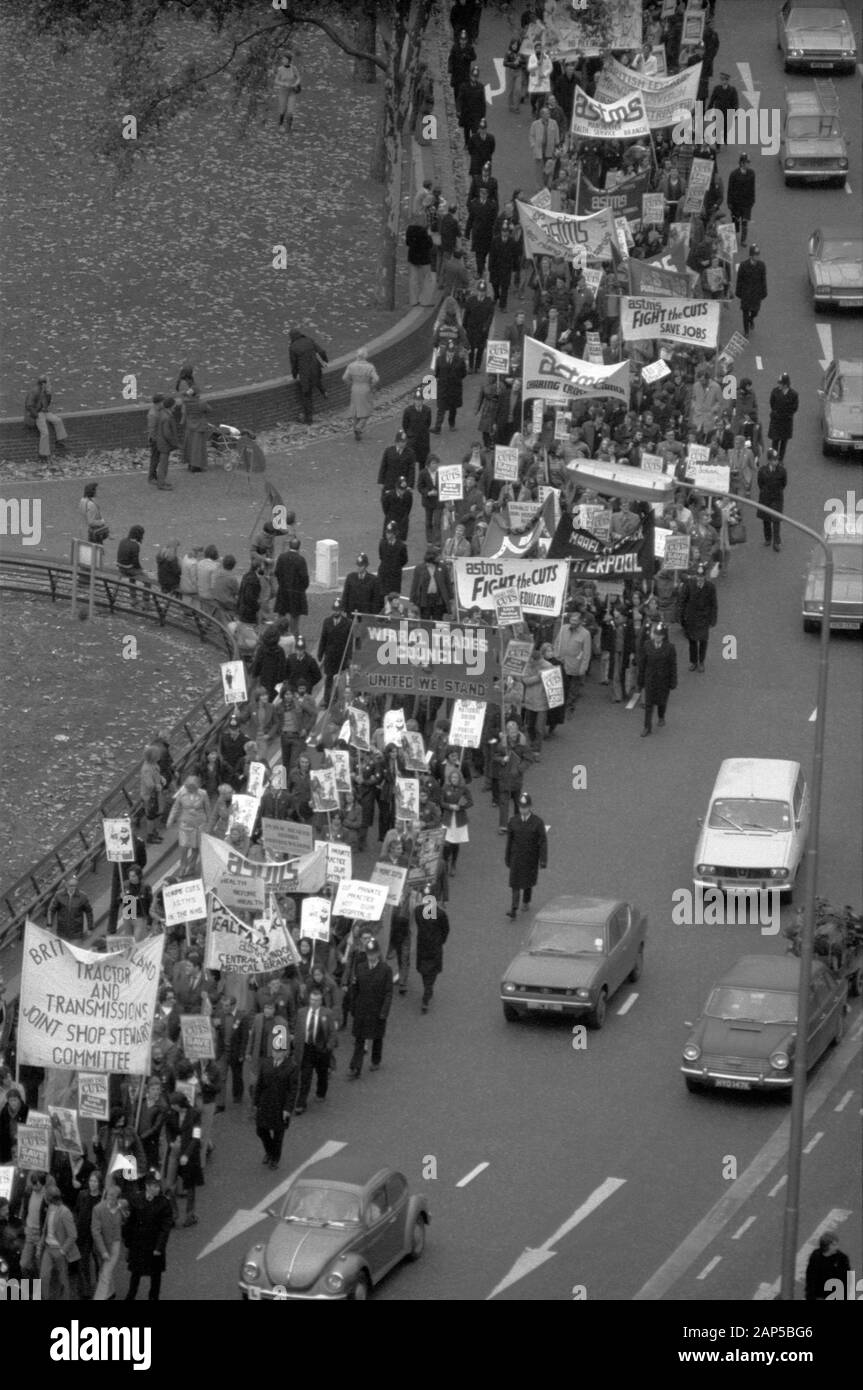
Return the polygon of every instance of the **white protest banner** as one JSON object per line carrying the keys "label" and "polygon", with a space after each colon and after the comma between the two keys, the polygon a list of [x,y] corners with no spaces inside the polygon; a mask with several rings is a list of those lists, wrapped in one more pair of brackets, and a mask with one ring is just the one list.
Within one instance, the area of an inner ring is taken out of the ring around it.
{"label": "white protest banner", "polygon": [[384,735],[384,746],[392,745],[401,746],[404,740],[404,735],[406,731],[406,721],[403,709],[385,711],[383,723]]}
{"label": "white protest banner", "polygon": [[269,773],[269,768],[265,763],[254,761],[249,766],[246,791],[249,796],[256,799],[261,797],[265,788]]}
{"label": "white protest banner", "polygon": [[479,557],[455,557],[453,564],[459,603],[466,608],[477,606],[484,611],[494,612],[494,595],[498,590],[517,586],[524,613],[554,617],[560,616],[568,578],[568,563],[563,560],[486,559]]}
{"label": "white protest banner", "polygon": [[49,1136],[53,1134],[51,1118],[47,1111],[43,1112],[34,1109],[29,1111],[27,1122],[31,1127],[45,1131]]}
{"label": "white protest banner", "polygon": [[262,840],[267,859],[284,860],[309,854],[313,849],[313,827],[308,824],[285,821],[264,817],[261,822]]}
{"label": "white protest banner", "polygon": [[603,350],[600,335],[597,331],[587,331],[585,335],[585,340],[586,360],[595,364],[603,364]]}
{"label": "white protest banner", "polygon": [[700,63],[673,75],[647,74],[629,69],[609,54],[604,59],[603,68],[597,79],[595,95],[601,102],[621,101],[634,94],[642,96],[647,120],[651,129],[659,129],[676,124],[695,106],[701,73]]}
{"label": "white protest banner", "polygon": [[50,1172],[50,1154],[51,1142],[50,1131],[30,1125],[23,1125],[18,1123],[16,1136],[17,1142],[16,1160],[18,1168],[23,1171]]}
{"label": "white protest banner", "polygon": [[437,471],[438,493],[440,503],[462,500],[463,496],[463,469],[461,465],[441,465]]}
{"label": "white protest banner", "polygon": [[15,1181],[16,1169],[16,1165],[4,1165],[0,1167],[0,1201],[11,1201],[13,1186]]}
{"label": "white protest banner", "polygon": [[331,813],[339,810],[340,803],[335,770],[332,766],[310,771],[313,811],[320,813]]}
{"label": "white protest banner", "polygon": [[362,880],[351,879],[341,881],[338,886],[333,906],[333,914],[366,921],[378,921],[386,904],[387,896],[386,886]]}
{"label": "white protest banner", "polygon": [[695,476],[695,471],[698,466],[708,463],[710,456],[709,446],[692,443],[687,446],[685,462],[685,475],[687,479],[693,480]]}
{"label": "white protest banner", "polygon": [[564,409],[557,408],[555,412],[554,431],[554,441],[564,442],[569,440],[571,428],[571,415]]}
{"label": "white protest banner", "polygon": [[608,103],[597,101],[576,85],[571,124],[571,134],[581,139],[595,140],[621,139],[625,140],[650,136],[650,127],[647,117],[644,98],[639,90],[624,98]]}
{"label": "white protest banner", "polygon": [[548,189],[543,188],[531,197],[530,203],[541,210],[551,209],[552,201],[551,195]]}
{"label": "white protest banner", "polygon": [[329,941],[331,926],[331,904],[328,899],[313,896],[302,899],[301,911],[300,937],[316,941]]}
{"label": "white protest banner", "polygon": [[107,861],[113,863],[134,862],[135,856],[131,819],[126,816],[117,818],[103,819],[102,823]]}
{"label": "white protest banner", "polygon": [[510,370],[510,344],[508,340],[494,340],[488,339],[486,346],[486,372],[491,373],[507,374]]}
{"label": "white protest banner", "polygon": [[[602,518],[611,517],[602,504],[594,504],[580,503],[576,508],[577,523],[580,528],[594,534],[598,534],[596,527],[602,524]],[[606,531],[608,528],[608,522],[606,522]]]}
{"label": "white protest banner", "polygon": [[582,247],[589,258],[599,261],[611,259],[612,248],[616,244],[613,214],[609,208],[602,208],[595,212],[582,216],[543,209],[517,201],[526,254],[532,256],[570,257],[576,247]]}
{"label": "white protest banner", "polygon": [[689,568],[690,540],[689,535],[679,535],[673,534],[668,536],[665,544],[664,567],[673,569],[684,570]]}
{"label": "white protest banner", "polygon": [[714,493],[725,494],[730,491],[730,469],[729,465],[699,463],[694,466],[694,485],[696,489]]}
{"label": "white protest banner", "polygon": [[740,333],[735,331],[724,348],[720,352],[719,356],[730,362],[734,361],[748,345],[749,340]]}
{"label": "white protest banner", "polygon": [[673,533],[669,529],[656,525],[654,528],[654,555],[656,559],[664,559],[666,552],[667,540]]}
{"label": "white protest banner", "polygon": [[496,622],[500,627],[515,626],[521,623],[523,619],[521,602],[518,588],[512,587],[497,591],[494,596]]}
{"label": "white protest banner", "polygon": [[629,242],[626,235],[626,220],[622,218],[615,218],[615,232],[617,247],[620,256],[623,261],[629,261]]}
{"label": "white protest banner", "polygon": [[541,669],[540,674],[548,703],[550,709],[559,707],[564,704],[564,689],[562,668],[552,665],[549,669]]}
{"label": "white protest banner", "polygon": [[[174,1087],[178,1093],[185,1096],[189,1103],[190,1107],[195,1106],[197,1098],[198,1086],[197,1078],[190,1081],[177,1082]],[[118,1154],[118,1158],[122,1166],[123,1155]],[[134,1167],[134,1158],[132,1162]]]}
{"label": "white protest banner", "polygon": [[622,232],[627,250],[634,247],[634,239],[629,220],[623,215],[614,217],[615,224],[618,234],[618,241],[620,238]]}
{"label": "white protest banner", "polygon": [[591,294],[595,296],[601,284],[603,273],[602,268],[586,267],[582,272],[582,277],[585,285]]}
{"label": "white protest banner", "polygon": [[414,777],[397,777],[395,788],[395,821],[418,821],[420,817],[419,790],[419,781]]}
{"label": "white protest banner", "polygon": [[663,193],[644,193],[642,197],[642,223],[646,226],[655,225],[660,226],[664,223],[665,207],[665,199]]}
{"label": "white protest banner", "polygon": [[341,842],[320,840],[315,842],[316,849],[321,850],[325,856],[325,882],[330,883],[336,883],[352,878],[352,852],[350,846]]}
{"label": "white protest banner", "polygon": [[710,186],[713,175],[714,165],[712,160],[695,156],[692,161],[687,189],[683,203],[678,210],[682,215],[697,213],[701,210],[704,198]]}
{"label": "white protest banner", "polygon": [[208,919],[204,963],[206,968],[238,974],[249,975],[283,969],[299,960],[299,953],[284,924],[278,917],[270,920],[264,919],[256,929],[251,929],[233,913],[218,899],[214,897]]}
{"label": "white protest banner", "polygon": [[347,750],[334,748],[327,751],[327,758],[335,773],[336,787],[338,792],[351,793],[352,787],[350,769],[350,756]]}
{"label": "white protest banner", "polygon": [[149,1074],[150,1044],[164,937],[148,938],[125,954],[109,956],[77,947],[28,921],[25,926],[21,981],[17,1060],[28,1065],[71,1070]]}
{"label": "white protest banner", "polygon": [[389,906],[398,907],[401,901],[407,877],[407,868],[387,861],[380,861],[374,865],[371,878],[372,883],[385,886],[387,892],[386,901]]}
{"label": "white protest banner", "polygon": [[243,703],[247,700],[246,678],[244,663],[239,660],[223,663],[220,667],[224,697],[224,702],[228,705]]}
{"label": "white protest banner", "polygon": [[183,1050],[187,1059],[192,1062],[214,1058],[214,1045],[210,1017],[203,1015],[181,1015],[180,1019]]}
{"label": "white protest banner", "polygon": [[82,1119],[107,1120],[109,1116],[109,1079],[107,1075],[93,1073],[77,1072],[78,1100],[78,1113]]}
{"label": "white protest banner", "polygon": [[641,377],[642,381],[651,384],[662,379],[671,373],[666,361],[660,358],[649,364],[641,368]]}
{"label": "white protest banner", "polygon": [[78,1112],[74,1109],[49,1105],[48,1110],[51,1119],[54,1148],[56,1152],[63,1152],[75,1157],[80,1157],[84,1152],[78,1124]]}
{"label": "white protest banner", "polygon": [[694,48],[701,46],[703,42],[704,28],[707,12],[705,8],[688,5],[684,12],[681,39],[681,47]]}
{"label": "white protest banner", "polygon": [[518,448],[495,445],[494,450],[494,479],[504,481],[517,481],[519,472],[519,453]]}
{"label": "white protest banner", "polygon": [[[539,512],[541,504],[537,501],[523,502],[510,501],[506,505],[507,514],[510,528],[515,531],[522,531],[529,527]],[[537,402],[541,411],[542,407],[542,402]]]}
{"label": "white protest banner", "polygon": [[538,491],[540,506],[543,507],[550,496],[552,503],[551,513],[553,517],[549,526],[544,523],[544,533],[551,535],[556,530],[560,517],[560,489],[546,484],[538,485]]}
{"label": "white protest banner", "polygon": [[721,306],[719,301],[665,297],[656,298],[623,296],[621,300],[621,312],[620,325],[622,338],[627,342],[654,339],[685,343],[706,347],[715,347],[718,339]]}
{"label": "white protest banner", "polygon": [[184,922],[200,920],[206,917],[207,909],[203,882],[201,878],[195,878],[177,883],[164,885],[162,891],[166,925],[170,927]]}
{"label": "white protest banner", "polygon": [[481,747],[482,732],[487,702],[457,699],[453,703],[449,740],[452,746],[463,748],[477,748]]}
{"label": "white protest banner", "polygon": [[640,459],[640,466],[645,472],[660,473],[665,471],[663,457],[652,453],[642,452]]}
{"label": "white protest banner", "polygon": [[504,675],[520,679],[533,650],[533,641],[511,639],[508,643],[505,651],[502,670]]}
{"label": "white protest banner", "polygon": [[231,801],[227,830],[228,836],[235,827],[240,827],[245,834],[250,837],[253,832],[259,809],[260,797],[247,794],[235,792]]}
{"label": "white protest banner", "polygon": [[260,877],[247,877],[243,874],[223,872],[217,880],[218,892],[225,905],[235,911],[252,912],[263,911],[266,899],[264,878]]}
{"label": "white protest banner", "polygon": [[572,357],[526,336],[523,351],[523,395],[562,404],[572,399],[591,398],[611,398],[628,407],[630,388],[629,362],[601,365]]}
{"label": "white protest banner", "polygon": [[722,255],[731,262],[737,254],[738,248],[736,230],[733,222],[717,224],[716,231]]}
{"label": "white protest banner", "polygon": [[363,751],[370,751],[370,719],[367,710],[354,706],[349,706],[347,711],[350,728],[350,741],[351,745]]}

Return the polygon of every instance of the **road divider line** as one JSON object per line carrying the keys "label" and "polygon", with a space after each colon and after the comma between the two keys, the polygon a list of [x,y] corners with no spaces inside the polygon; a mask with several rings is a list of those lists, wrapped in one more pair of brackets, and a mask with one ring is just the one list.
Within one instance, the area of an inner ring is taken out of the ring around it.
{"label": "road divider line", "polygon": [[853,1090],[848,1090],[843,1096],[839,1102],[834,1108],[836,1113],[841,1113],[846,1107],[848,1103],[852,1098],[854,1094]]}
{"label": "road divider line", "polygon": [[812,712],[809,717],[808,722],[813,723],[817,721],[818,711],[817,706]]}
{"label": "road divider line", "polygon": [[[810,1237],[798,1251],[795,1267],[795,1283],[803,1279],[809,1255],[815,1247],[821,1234],[826,1230],[839,1225],[850,1217],[852,1212],[841,1209],[832,1209],[818,1225]],[[760,1283],[752,1301],[772,1301],[777,1297],[781,1286],[781,1279],[776,1279],[771,1284]]]}
{"label": "road divider line", "polygon": [[818,1131],[803,1149],[803,1154],[809,1154],[816,1146],[824,1136],[822,1131]]}
{"label": "road divider line", "polygon": [[714,1256],[697,1277],[699,1281],[705,1280],[713,1270],[721,1261],[722,1257],[720,1256]]}
{"label": "road divider line", "polygon": [[823,371],[834,357],[833,346],[833,332],[832,325],[828,323],[815,323],[821,349],[820,365]]}
{"label": "road divider line", "polygon": [[760,355],[756,355],[755,361],[756,363],[756,369],[759,371],[763,370],[763,364],[762,359]]}
{"label": "road divider line", "polygon": [[638,992],[633,992],[625,1001],[617,1011],[617,1015],[621,1016],[627,1013],[637,1000],[639,996]]}
{"label": "road divider line", "polygon": [[556,1253],[551,1247],[558,1243],[573,1229],[590,1215],[605,1201],[624,1185],[626,1180],[610,1177],[605,1179],[560,1227],[539,1247],[525,1249],[515,1262],[506,1276],[494,1288],[484,1301],[490,1301],[499,1293],[525,1277],[548,1260],[554,1257]]}
{"label": "road divider line", "polygon": [[787,1181],[787,1175],[783,1175],[769,1192],[768,1197],[772,1198],[784,1187]]}
{"label": "road divider line", "polygon": [[753,1215],[749,1216],[732,1236],[731,1240],[738,1240],[756,1220],[756,1216]]}
{"label": "road divider line", "polygon": [[465,1187],[475,1178],[491,1165],[486,1161],[479,1164],[465,1175],[461,1180],[456,1183],[456,1188],[461,1188]]}
{"label": "road divider line", "polygon": [[853,190],[849,182],[847,180],[844,186],[844,190],[847,195],[852,195]]}

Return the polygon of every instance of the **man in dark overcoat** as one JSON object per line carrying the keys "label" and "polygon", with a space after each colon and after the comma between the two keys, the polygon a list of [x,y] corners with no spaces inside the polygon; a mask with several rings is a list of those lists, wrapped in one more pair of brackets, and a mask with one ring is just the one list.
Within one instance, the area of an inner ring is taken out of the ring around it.
{"label": "man in dark overcoat", "polygon": [[749,225],[755,201],[755,174],[745,153],[740,155],[737,168],[729,174],[727,190],[727,204],[742,247],[746,246]]}
{"label": "man in dark overcoat", "polygon": [[300,541],[298,537],[292,537],[287,548],[278,557],[275,567],[275,577],[278,587],[274,610],[280,615],[290,617],[291,631],[295,636],[299,631],[299,618],[308,614],[307,592],[310,580],[307,562],[300,552]]}
{"label": "man in dark overcoat", "polygon": [[777,384],[771,392],[769,399],[770,415],[768,429],[768,436],[771,447],[775,450],[780,462],[784,460],[787,444],[793,433],[793,419],[799,407],[799,395],[790,385],[790,376],[786,373],[782,373]]}
{"label": "man in dark overcoat", "polygon": [[750,248],[749,259],[740,263],[737,274],[735,289],[735,295],[740,301],[743,323],[743,333],[748,336],[751,331],[763,300],[767,298],[766,267],[759,255],[759,247],[754,243]]}
{"label": "man in dark overcoat", "polygon": [[443,967],[443,947],[448,937],[450,929],[448,915],[432,893],[432,883],[426,883],[422,897],[414,911],[416,930],[416,968],[423,981],[423,991],[421,1009],[422,1013],[427,1013],[433,994],[434,984]]}
{"label": "man in dark overcoat", "polygon": [[378,943],[372,940],[367,946],[365,959],[359,958],[356,964],[351,1001],[355,1045],[349,1068],[350,1079],[359,1079],[362,1070],[366,1042],[371,1040],[371,1070],[377,1070],[381,1063],[384,1037],[393,994],[393,978],[391,968],[382,960]]}
{"label": "man in dark overcoat", "polygon": [[346,576],[342,597],[342,606],[349,619],[356,613],[377,615],[382,611],[384,604],[384,596],[376,575],[369,572],[369,559],[367,554],[361,552],[356,561],[357,568]]}
{"label": "man in dark overcoat", "polygon": [[148,1172],[145,1179],[143,1195],[133,1193],[129,1198],[130,1213],[123,1232],[123,1237],[127,1246],[130,1281],[125,1301],[134,1301],[142,1278],[147,1277],[150,1282],[148,1301],[158,1301],[162,1277],[166,1264],[166,1247],[173,1223],[171,1204],[163,1194],[161,1180],[156,1172]]}
{"label": "man in dark overcoat", "polygon": [[520,897],[523,893],[523,905],[526,909],[531,902],[532,890],[538,879],[538,871],[547,867],[548,852],[546,828],[543,820],[532,811],[532,799],[528,793],[522,793],[518,801],[519,811],[508,821],[505,857],[505,863],[509,870],[509,884],[512,894],[511,908],[507,915],[511,920],[515,919],[519,906]]}
{"label": "man in dark overcoat", "polygon": [[402,429],[406,434],[408,445],[421,469],[425,464],[430,452],[430,432],[432,420],[431,410],[425,400],[422,385],[416,389],[412,403],[405,410],[402,417]]}
{"label": "man in dark overcoat", "polygon": [[438,356],[435,371],[437,382],[437,417],[432,433],[440,433],[445,413],[448,417],[450,429],[455,429],[456,413],[463,403],[463,380],[466,374],[466,366],[463,356],[451,344]]}
{"label": "man in dark overcoat", "polygon": [[682,600],[680,622],[689,643],[690,671],[696,670],[703,673],[710,628],[716,624],[718,614],[716,589],[714,583],[707,578],[707,566],[700,562],[696,569],[695,577],[685,584]]}
{"label": "man in dark overcoat", "polygon": [[270,1047],[272,1055],[262,1059],[253,1094],[253,1103],[256,1107],[256,1132],[264,1148],[264,1164],[273,1169],[277,1169],[281,1157],[284,1134],[289,1124],[297,1094],[297,1068],[287,1055],[288,1041],[287,1024],[280,1023],[272,1032]]}
{"label": "man in dark overcoat", "polygon": [[644,696],[644,725],[641,736],[651,735],[653,710],[656,706],[659,727],[665,726],[665,714],[670,691],[677,689],[677,666],[676,649],[669,639],[667,625],[656,623],[648,641],[644,643],[638,664],[637,683]]}
{"label": "man in dark overcoat", "polygon": [[311,424],[313,420],[313,393],[316,388],[324,397],[322,362],[328,362],[328,354],[309,335],[299,330],[293,329],[289,335],[289,354],[292,377],[297,381],[303,412],[304,423]]}
{"label": "man in dark overcoat", "polygon": [[[769,449],[765,464],[760,467],[757,474],[758,494],[759,503],[778,512],[783,512],[784,491],[787,483],[787,472],[774,449]],[[762,521],[765,546],[772,546],[777,553],[781,548],[780,533],[781,522],[761,511],[760,516]]]}
{"label": "man in dark overcoat", "polygon": [[475,290],[468,298],[465,306],[462,325],[469,341],[468,368],[472,373],[479,370],[495,311],[494,300],[487,295],[485,281],[480,281]]}
{"label": "man in dark overcoat", "polygon": [[416,456],[411,446],[407,441],[406,429],[402,428],[396,432],[395,442],[384,450],[378,473],[377,481],[382,490],[392,490],[396,488],[401,477],[405,478],[411,490],[415,486]]}

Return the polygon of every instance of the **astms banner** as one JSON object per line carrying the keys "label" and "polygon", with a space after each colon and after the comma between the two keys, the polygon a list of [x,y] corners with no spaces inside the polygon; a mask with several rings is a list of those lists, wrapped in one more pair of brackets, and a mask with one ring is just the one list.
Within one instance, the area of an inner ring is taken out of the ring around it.
{"label": "astms banner", "polygon": [[598,101],[576,86],[571,125],[571,135],[585,139],[618,139],[649,138],[650,128],[646,113],[645,100],[640,91],[608,103]]}
{"label": "astms banner", "polygon": [[542,209],[517,200],[520,222],[523,231],[526,255],[533,256],[571,257],[582,250],[588,258],[596,260],[611,260],[617,243],[613,211],[608,207],[603,207],[586,216],[557,212],[550,209]]}
{"label": "astms banner", "polygon": [[223,875],[230,880],[261,880],[264,886],[291,893],[316,893],[323,887],[325,880],[325,857],[322,851],[316,850],[299,858],[283,862],[262,863],[248,859],[222,840],[202,832],[200,836],[201,874],[206,890],[218,893]]}
{"label": "astms banner", "polygon": [[612,188],[598,189],[584,174],[576,184],[576,214],[589,215],[605,209],[615,216],[624,216],[629,222],[639,219],[642,214],[642,198],[649,188],[648,174],[646,172],[623,179]]}
{"label": "astms banner", "polygon": [[518,588],[523,613],[553,617],[560,615],[567,584],[568,570],[566,561],[558,560],[546,561],[502,558],[494,559],[460,557],[454,559],[453,564],[459,602],[464,607],[478,606],[485,611],[495,612],[494,594],[501,589]]}
{"label": "astms banner", "polygon": [[695,106],[703,64],[699,63],[672,76],[649,75],[629,69],[609,54],[606,58],[596,83],[595,98],[602,102],[616,102],[637,93],[643,98],[648,123],[653,130],[673,125]]}
{"label": "astms banner", "polygon": [[388,693],[430,695],[448,698],[491,699],[499,668],[497,644],[491,642],[491,629],[458,623],[360,616],[355,623],[356,640],[351,668],[351,689],[378,695]]}
{"label": "astms banner", "polygon": [[696,299],[631,297],[623,296],[621,300],[621,337],[627,342],[653,339],[694,344],[706,347],[716,347],[718,339],[721,304],[717,301]]}
{"label": "astms banner", "polygon": [[595,397],[610,398],[628,407],[630,392],[629,360],[619,363],[602,365],[571,357],[534,339],[525,337],[523,349],[523,377],[522,400],[535,397],[558,403],[577,398]]}

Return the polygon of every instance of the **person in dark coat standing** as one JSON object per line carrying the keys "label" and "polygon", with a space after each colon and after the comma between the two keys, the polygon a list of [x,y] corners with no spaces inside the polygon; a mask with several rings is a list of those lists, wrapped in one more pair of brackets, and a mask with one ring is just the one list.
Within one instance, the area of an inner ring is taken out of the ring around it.
{"label": "person in dark coat standing", "polygon": [[415,486],[416,466],[416,457],[412,448],[408,443],[405,429],[401,428],[396,433],[395,442],[384,450],[379,469],[377,481],[383,491],[396,489],[400,478],[404,477],[410,489]]}
{"label": "person in dark coat standing", "polygon": [[755,174],[750,165],[749,157],[744,153],[739,158],[738,167],[731,172],[728,179],[727,194],[727,205],[742,247],[746,247],[749,224],[755,202]]}
{"label": "person in dark coat standing", "polygon": [[319,1100],[326,1099],[332,1053],[337,1043],[338,1026],[334,1013],[323,1005],[323,990],[318,986],[312,985],[309,990],[307,1006],[298,1011],[295,1038],[295,1053],[299,1076],[299,1087],[295,1114],[302,1114],[306,1109],[313,1075],[316,1080],[316,1095]]}
{"label": "person in dark coat standing", "polygon": [[503,312],[506,312],[509,289],[513,272],[518,261],[519,248],[511,233],[511,225],[505,221],[501,227],[500,232],[493,237],[489,252],[489,274],[495,301]]}
{"label": "person in dark coat standing", "polygon": [[707,102],[705,116],[712,110],[723,118],[716,121],[716,131],[717,145],[721,146],[727,142],[729,132],[728,128],[729,116],[740,108],[739,95],[736,88],[730,83],[730,75],[726,72],[720,72],[720,82],[714,88]]}
{"label": "person in dark coat standing", "polygon": [[427,1014],[433,995],[435,981],[443,969],[443,948],[448,938],[450,927],[448,915],[433,894],[431,882],[425,884],[422,898],[414,910],[414,919],[416,927],[416,968],[423,981],[421,1011]]}
{"label": "person in dark coat standing", "polygon": [[759,257],[759,247],[754,243],[750,248],[749,259],[740,263],[737,274],[735,289],[735,296],[739,299],[743,318],[743,333],[748,336],[752,329],[762,303],[767,296],[766,267]]}
{"label": "person in dark coat standing", "polygon": [[462,324],[468,339],[469,346],[468,357],[468,371],[473,372],[478,371],[482,360],[495,310],[494,300],[488,296],[486,282],[481,279],[473,293],[469,296],[465,305]]}
{"label": "person in dark coat standing", "polygon": [[343,668],[348,664],[350,657],[352,622],[346,615],[340,598],[333,601],[333,612],[323,621],[318,645],[317,658],[323,669],[325,680],[323,703],[325,707],[329,706],[334,682]]}
{"label": "person in dark coat standing", "polygon": [[498,207],[490,200],[487,187],[483,186],[479,188],[477,198],[471,200],[468,206],[468,216],[465,228],[465,236],[470,239],[471,247],[475,255],[478,276],[483,277],[486,260],[491,246]]}
{"label": "person in dark coat standing", "polygon": [[346,576],[341,602],[346,615],[351,619],[355,613],[377,615],[383,611],[384,596],[376,575],[369,573],[369,557],[364,553],[360,553],[356,561],[357,569]]}
{"label": "person in dark coat standing", "polygon": [[392,520],[387,522],[383,539],[379,542],[379,558],[378,579],[384,594],[401,593],[403,571],[408,559],[408,551],[403,539],[399,534],[397,523]]}
{"label": "person in dark coat standing", "polygon": [[393,978],[391,969],[381,958],[379,944],[373,940],[367,946],[365,959],[360,958],[356,963],[350,1005],[353,1018],[353,1035],[355,1044],[349,1068],[349,1077],[359,1079],[362,1070],[366,1041],[372,1041],[371,1070],[377,1070],[381,1063],[384,1037],[393,994]]}
{"label": "person in dark coat standing", "polygon": [[771,446],[775,451],[780,462],[784,460],[787,444],[793,433],[793,418],[799,407],[799,395],[790,385],[790,376],[784,372],[780,377],[777,385],[771,392],[769,399],[770,415],[768,429],[768,437]]}
{"label": "person in dark coat standing", "polygon": [[456,413],[463,403],[463,380],[466,374],[466,366],[463,356],[449,344],[444,352],[439,353],[435,369],[435,374],[437,381],[437,415],[435,425],[431,432],[440,434],[444,417],[447,414],[449,425],[451,430],[456,428]]}
{"label": "person in dark coat standing", "polygon": [[473,178],[481,174],[484,166],[492,161],[496,145],[495,137],[488,130],[486,117],[484,116],[478,123],[477,127],[469,137],[467,146],[470,157],[469,170],[469,176]]}
{"label": "person in dark coat standing", "polygon": [[486,116],[486,102],[484,86],[480,81],[478,68],[474,64],[470,70],[469,77],[457,91],[456,106],[459,124],[463,133],[466,148],[469,147],[470,136],[478,129],[480,121]]}
{"label": "person in dark coat standing", "polygon": [[313,421],[313,393],[317,388],[324,397],[322,362],[328,362],[328,355],[309,335],[299,330],[293,329],[289,335],[289,355],[292,376],[298,383],[304,422],[310,425]]}
{"label": "person in dark coat standing", "polygon": [[[413,503],[413,494],[405,477],[400,477],[395,488],[384,490],[381,500],[385,524],[383,545],[390,527],[394,528],[395,536],[404,543],[408,537],[410,515]],[[393,591],[386,586],[379,569],[378,576],[384,595]]]}
{"label": "person in dark coat standing", "polygon": [[[853,1293],[849,1294],[847,1276],[850,1270],[850,1260],[840,1248],[838,1236],[834,1229],[828,1229],[821,1234],[817,1248],[811,1253],[807,1264],[805,1278],[805,1301],[824,1301],[843,1300],[854,1297]],[[831,1281],[839,1281],[839,1288]]]}
{"label": "person in dark coat standing", "polygon": [[286,678],[286,656],[280,644],[280,633],[277,626],[271,625],[263,633],[251,663],[250,674],[265,692],[268,700],[272,703],[276,695],[276,689]]}
{"label": "person in dark coat standing", "polygon": [[472,66],[476,63],[476,51],[468,36],[467,32],[463,30],[458,35],[449,53],[447,66],[453,91],[456,96],[463,85],[469,78]]}
{"label": "person in dark coat standing", "polygon": [[162,1276],[166,1265],[166,1248],[173,1222],[171,1205],[163,1194],[161,1180],[156,1172],[148,1172],[145,1179],[143,1196],[133,1194],[129,1199],[130,1213],[122,1234],[128,1250],[128,1265],[130,1272],[130,1282],[125,1301],[135,1301],[142,1277],[150,1280],[148,1301],[159,1301]]}
{"label": "person in dark coat standing", "polygon": [[288,1040],[287,1024],[281,1023],[273,1031],[270,1044],[272,1055],[262,1059],[253,1094],[253,1103],[256,1108],[256,1132],[264,1148],[264,1165],[276,1170],[280,1162],[285,1131],[289,1125],[297,1094],[297,1067],[287,1056]]}
{"label": "person in dark coat standing", "polygon": [[644,725],[641,737],[651,735],[653,710],[656,706],[659,727],[665,726],[665,714],[670,692],[677,688],[677,664],[676,649],[669,639],[667,625],[658,622],[653,628],[649,639],[642,647],[637,674],[638,689],[644,693]]}
{"label": "person in dark coat standing", "polygon": [[412,403],[403,411],[402,422],[402,430],[406,436],[407,446],[412,452],[420,468],[424,466],[428,458],[430,450],[430,432],[432,420],[431,410],[425,400],[422,386],[416,389]]}
{"label": "person in dark coat standing", "polygon": [[505,863],[509,870],[509,884],[512,894],[511,908],[506,915],[515,921],[521,895],[525,909],[530,905],[533,887],[537,884],[539,869],[547,868],[548,853],[546,829],[543,820],[532,811],[532,799],[528,793],[522,793],[518,799],[519,813],[511,817],[508,823],[505,856]]}
{"label": "person in dark coat standing", "polygon": [[714,583],[707,578],[707,566],[701,562],[697,567],[695,577],[685,585],[682,600],[680,622],[689,644],[690,671],[704,672],[704,665],[710,630],[716,623],[718,614],[716,589]]}
{"label": "person in dark coat standing", "polygon": [[418,608],[422,619],[440,621],[451,608],[453,596],[447,569],[440,564],[437,549],[431,548],[426,551],[423,564],[415,567],[410,596],[411,603]]}
{"label": "person in dark coat standing", "polygon": [[288,617],[290,621],[290,630],[296,636],[299,631],[299,618],[308,614],[307,592],[310,580],[307,562],[300,552],[300,541],[298,537],[292,537],[287,548],[279,555],[275,568],[275,576],[278,588],[275,604],[275,610],[279,615]]}
{"label": "person in dark coat standing", "polygon": [[[783,512],[784,491],[787,484],[787,472],[774,449],[769,449],[765,463],[757,470],[758,502],[778,512]],[[781,548],[780,521],[760,511],[763,528],[764,546],[772,546],[777,553]]]}
{"label": "person in dark coat standing", "polygon": [[79,880],[77,872],[73,871],[67,877],[63,886],[57,890],[50,902],[47,913],[47,926],[60,938],[80,945],[85,944],[89,935],[94,929],[93,911],[89,898],[79,890]]}

